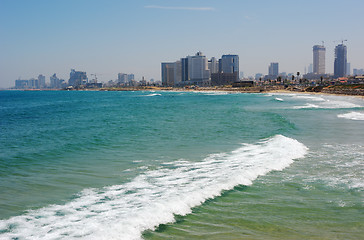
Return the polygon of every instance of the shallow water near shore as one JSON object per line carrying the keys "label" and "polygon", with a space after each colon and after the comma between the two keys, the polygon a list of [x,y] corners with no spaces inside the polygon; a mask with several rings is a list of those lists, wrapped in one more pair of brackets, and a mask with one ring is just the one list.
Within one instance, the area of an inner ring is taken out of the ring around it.
{"label": "shallow water near shore", "polygon": [[262,94],[208,92],[86,92],[44,91],[38,92],[2,91],[0,98],[0,239],[244,239],[360,239],[364,234],[364,118],[364,100],[359,98],[324,95],[290,94],[279,93]]}

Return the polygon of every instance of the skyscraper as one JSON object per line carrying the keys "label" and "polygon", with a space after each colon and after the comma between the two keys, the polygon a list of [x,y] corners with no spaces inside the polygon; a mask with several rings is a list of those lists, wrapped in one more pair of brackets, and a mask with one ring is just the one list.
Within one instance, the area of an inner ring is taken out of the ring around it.
{"label": "skyscraper", "polygon": [[135,80],[135,75],[133,74],[128,74],[128,80],[129,82]]}
{"label": "skyscraper", "polygon": [[45,88],[46,86],[45,80],[45,76],[41,74],[38,76],[38,84],[39,86],[37,87],[41,88]]}
{"label": "skyscraper", "polygon": [[220,67],[221,67],[220,71],[223,73],[234,73],[236,74],[236,78],[235,81],[239,80],[239,56],[237,55],[222,55],[220,63],[221,63]]}
{"label": "skyscraper", "polygon": [[57,77],[55,72],[50,78],[50,87],[54,89],[58,89],[62,87],[61,86],[62,80]]}
{"label": "skyscraper", "polygon": [[208,64],[208,68],[210,69],[211,74],[214,73],[215,73],[219,72],[219,65],[218,60],[214,57],[213,57],[209,60]]}
{"label": "skyscraper", "polygon": [[174,86],[175,82],[175,78],[174,80],[175,75],[174,73],[175,67],[175,63],[173,62],[170,62],[166,63],[162,63],[161,65],[162,85],[165,86],[170,86],[168,87]]}
{"label": "skyscraper", "polygon": [[177,61],[176,61],[174,65],[174,85],[179,85],[182,80],[182,64],[181,60]]}
{"label": "skyscraper", "polygon": [[84,85],[88,83],[88,79],[86,73],[87,72],[75,71],[75,69],[71,69],[70,77],[69,81],[69,85],[72,86],[76,87],[82,85]]}
{"label": "skyscraper", "polygon": [[195,56],[188,56],[188,68],[189,80],[198,85],[204,85],[208,84],[210,77],[210,71],[208,68],[208,61],[205,55],[204,56],[201,52],[197,52]]}
{"label": "skyscraper", "polygon": [[239,56],[237,55],[223,55],[221,59],[221,71],[225,73],[231,73],[238,72],[239,74]]}
{"label": "skyscraper", "polygon": [[334,72],[334,76],[335,78],[342,77],[346,76],[347,69],[347,47],[343,44],[339,44],[335,49],[335,53]]}
{"label": "skyscraper", "polygon": [[272,62],[269,67],[269,75],[272,76],[277,77],[279,74],[279,64],[276,62]]}
{"label": "skyscraper", "polygon": [[118,83],[122,84],[126,84],[128,81],[128,74],[122,73],[118,73]]}
{"label": "skyscraper", "polygon": [[185,82],[189,80],[188,67],[188,57],[184,58],[181,58],[181,77],[182,82]]}
{"label": "skyscraper", "polygon": [[313,73],[316,74],[325,74],[325,54],[326,50],[324,46],[320,45],[316,45],[314,46],[313,47]]}

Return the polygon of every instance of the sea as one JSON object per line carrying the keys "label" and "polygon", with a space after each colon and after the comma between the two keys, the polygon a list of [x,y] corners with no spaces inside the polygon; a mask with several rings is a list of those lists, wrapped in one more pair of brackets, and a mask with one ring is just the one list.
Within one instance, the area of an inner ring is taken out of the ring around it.
{"label": "sea", "polygon": [[150,91],[0,91],[0,240],[17,239],[124,239],[128,240],[155,239],[364,239],[364,99],[358,97],[295,93],[257,93]]}

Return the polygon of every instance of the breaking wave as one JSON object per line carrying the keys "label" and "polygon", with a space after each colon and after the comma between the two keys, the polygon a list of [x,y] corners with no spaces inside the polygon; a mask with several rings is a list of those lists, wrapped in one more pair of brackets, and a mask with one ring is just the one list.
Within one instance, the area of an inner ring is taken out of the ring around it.
{"label": "breaking wave", "polygon": [[277,135],[269,139],[253,144],[244,144],[239,148],[229,153],[212,154],[200,162],[179,161],[167,163],[155,170],[147,171],[125,184],[112,186],[99,189],[86,189],[75,199],[63,205],[52,205],[38,210],[30,211],[23,215],[0,221],[0,239],[72,239],[76,238],[89,239],[141,239],[143,231],[150,229],[154,229],[161,224],[174,222],[176,215],[185,215],[192,212],[192,208],[200,205],[207,200],[220,195],[225,190],[230,190],[239,185],[251,185],[256,178],[274,170],[279,171],[289,166],[294,159],[301,158],[305,155],[308,149],[301,143],[296,140],[281,135]]}
{"label": "breaking wave", "polygon": [[343,118],[351,120],[359,120],[364,121],[364,113],[356,112],[351,112],[349,113],[343,114],[339,114],[338,116],[339,118]]}

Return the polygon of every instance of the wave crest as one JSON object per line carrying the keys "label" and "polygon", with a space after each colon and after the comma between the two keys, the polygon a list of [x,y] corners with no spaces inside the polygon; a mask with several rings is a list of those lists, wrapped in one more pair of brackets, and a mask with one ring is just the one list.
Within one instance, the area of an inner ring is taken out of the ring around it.
{"label": "wave crest", "polygon": [[338,116],[339,118],[343,118],[351,120],[359,120],[364,121],[364,113],[356,112],[351,112],[349,113],[343,114],[339,114]]}
{"label": "wave crest", "polygon": [[239,148],[229,153],[214,154],[199,162],[180,161],[168,163],[156,170],[148,171],[125,184],[106,187],[100,190],[94,189],[85,189],[78,198],[64,205],[55,205],[27,213],[27,214],[0,221],[0,237],[6,239],[21,238],[44,239],[65,239],[74,238],[97,239],[141,239],[142,232],[149,229],[153,229],[159,225],[174,221],[174,215],[185,215],[191,213],[193,207],[200,205],[208,199],[221,195],[222,191],[232,189],[238,185],[249,185],[258,177],[264,175],[273,170],[279,171],[289,166],[295,159],[303,157],[308,149],[301,143],[296,140],[279,135],[254,144],[244,144]]}

